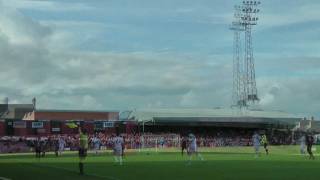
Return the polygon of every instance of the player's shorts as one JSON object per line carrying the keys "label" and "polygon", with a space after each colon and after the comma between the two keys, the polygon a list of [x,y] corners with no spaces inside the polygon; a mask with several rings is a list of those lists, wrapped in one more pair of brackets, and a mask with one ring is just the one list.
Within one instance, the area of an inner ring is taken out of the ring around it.
{"label": "player's shorts", "polygon": [[114,155],[119,156],[121,156],[123,151],[122,152],[122,148],[117,148],[113,149],[113,151]]}
{"label": "player's shorts", "polygon": [[197,151],[197,147],[193,146],[190,146],[187,150],[187,151],[189,154],[194,153],[198,152]]}
{"label": "player's shorts", "polygon": [[264,144],[264,148],[267,148],[267,145],[269,144],[265,143]]}
{"label": "player's shorts", "polygon": [[100,149],[100,145],[95,145],[94,148],[95,150],[99,150]]}
{"label": "player's shorts", "polygon": [[185,145],[183,145],[181,146],[182,150],[187,149],[187,146]]}
{"label": "player's shorts", "polygon": [[60,146],[59,149],[59,151],[64,151],[64,146]]}
{"label": "player's shorts", "polygon": [[79,148],[79,157],[86,157],[87,155],[87,149],[83,148]]}
{"label": "player's shorts", "polygon": [[256,152],[258,152],[260,148],[260,145],[254,145],[254,148]]}

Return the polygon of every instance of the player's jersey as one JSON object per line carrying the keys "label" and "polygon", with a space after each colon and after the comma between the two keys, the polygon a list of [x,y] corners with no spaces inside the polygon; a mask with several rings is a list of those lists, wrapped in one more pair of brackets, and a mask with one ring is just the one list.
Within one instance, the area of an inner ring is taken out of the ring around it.
{"label": "player's jersey", "polygon": [[300,139],[300,145],[304,146],[306,144],[306,140],[305,136],[302,136]]}
{"label": "player's jersey", "polygon": [[80,133],[80,137],[79,142],[80,148],[87,149],[88,149],[88,136],[86,134]]}
{"label": "player's jersey", "polygon": [[186,148],[187,146],[187,142],[185,138],[183,138],[182,141],[181,146],[182,148]]}
{"label": "player's jersey", "polygon": [[312,146],[314,142],[314,137],[312,135],[309,135],[306,137],[306,141],[307,145],[311,146],[310,145]]}
{"label": "player's jersey", "polygon": [[264,144],[268,144],[267,138],[266,135],[263,135],[261,139],[261,143]]}
{"label": "player's jersey", "polygon": [[59,143],[59,147],[64,147],[65,145],[65,141],[61,138],[59,138],[58,143]]}
{"label": "player's jersey", "polygon": [[254,134],[252,140],[253,138],[253,145],[258,146],[260,145],[260,140],[261,138],[259,134]]}
{"label": "player's jersey", "polygon": [[99,146],[100,144],[101,143],[99,138],[95,137],[93,138],[93,142],[95,146]]}
{"label": "player's jersey", "polygon": [[197,146],[197,140],[195,136],[193,135],[189,135],[189,146],[193,148],[196,148]]}
{"label": "player's jersey", "polygon": [[114,137],[113,140],[114,149],[117,150],[122,150],[122,146],[124,142],[124,139],[122,137],[118,136],[116,137]]}

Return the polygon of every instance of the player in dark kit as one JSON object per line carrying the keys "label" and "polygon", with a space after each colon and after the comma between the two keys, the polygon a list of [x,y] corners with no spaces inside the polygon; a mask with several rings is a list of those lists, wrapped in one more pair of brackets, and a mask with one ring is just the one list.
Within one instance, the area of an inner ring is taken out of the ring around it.
{"label": "player in dark kit", "polygon": [[57,138],[55,138],[53,142],[54,146],[54,151],[57,158],[59,154],[59,152],[58,154],[59,150],[59,143]]}
{"label": "player in dark kit", "polygon": [[47,149],[47,145],[46,141],[42,140],[44,141],[40,141],[40,145],[41,157],[45,157],[45,154]]}
{"label": "player in dark kit", "polygon": [[268,143],[268,141],[266,135],[264,135],[266,134],[262,135],[261,141],[261,145],[262,143],[263,145],[267,155],[269,154]]}
{"label": "player in dark kit", "polygon": [[310,134],[306,136],[307,150],[307,151],[309,155],[309,159],[313,159],[314,161],[315,158],[312,152],[312,146],[314,142],[314,137]]}
{"label": "player in dark kit", "polygon": [[36,154],[36,157],[39,158],[41,157],[41,145],[40,138],[38,138],[38,139],[34,141],[34,145]]}
{"label": "player in dark kit", "polygon": [[79,166],[79,170],[81,175],[85,174],[84,173],[84,166],[83,161],[86,159],[88,146],[88,137],[87,133],[85,129],[81,130],[80,126],[79,128],[79,137],[80,135],[79,142],[79,161],[80,159]]}
{"label": "player in dark kit", "polygon": [[124,136],[122,137],[124,142],[122,148],[122,158],[126,157],[125,156],[125,152],[124,154],[125,150],[125,146],[126,148],[125,143],[125,137]]}
{"label": "player in dark kit", "polygon": [[187,150],[187,139],[184,137],[182,137],[181,145],[181,149],[182,157],[184,154],[184,150]]}

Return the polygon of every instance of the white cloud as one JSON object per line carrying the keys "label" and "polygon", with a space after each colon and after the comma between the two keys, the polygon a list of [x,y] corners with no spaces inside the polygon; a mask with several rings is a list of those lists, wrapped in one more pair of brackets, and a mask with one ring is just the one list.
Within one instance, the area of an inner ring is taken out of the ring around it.
{"label": "white cloud", "polygon": [[320,86],[316,83],[320,81],[319,77],[312,78],[301,76],[303,77],[270,77],[258,78],[257,84],[262,98],[262,102],[261,104],[263,108],[271,109],[288,111],[289,112],[300,113],[308,115],[318,115],[318,109],[320,106],[320,96],[318,92],[320,91]]}
{"label": "white cloud", "polygon": [[275,98],[273,94],[267,94],[263,95],[260,101],[260,104],[263,106],[268,105],[272,103],[274,103],[272,102],[276,99]]}
{"label": "white cloud", "polygon": [[[33,96],[38,97],[39,108],[102,109],[106,109],[111,107],[118,108],[161,107],[204,107],[227,106],[231,104],[232,66],[232,57],[228,55],[204,55],[200,56],[184,53],[178,54],[171,51],[167,52],[145,52],[141,48],[141,52],[121,53],[80,51],[75,48],[82,40],[91,37],[85,36],[80,36],[67,28],[95,27],[91,34],[96,34],[99,30],[111,27],[100,23],[69,21],[43,21],[39,22],[25,16],[14,9],[27,8],[32,8],[28,1],[22,3],[15,1],[11,3],[14,8],[0,11],[0,52],[1,56],[0,63],[0,97],[9,97],[17,102],[30,102]],[[276,75],[265,75],[258,78],[257,83],[262,106],[267,109],[276,109],[289,111],[295,113],[303,112],[313,114],[318,112],[320,99],[319,94],[320,89],[318,85],[319,79],[315,74],[319,74],[319,61],[317,57],[310,60],[302,56],[300,60],[284,60],[280,57],[276,59],[268,58],[265,64],[271,70],[276,67],[281,69],[279,61],[282,60],[285,73],[280,77]],[[48,2],[41,5],[35,5],[36,9],[50,9],[50,5],[56,7]],[[278,20],[271,16],[269,24],[274,23],[272,17],[281,25],[284,20]],[[298,77],[294,76],[289,72],[300,72]],[[192,13],[188,9],[182,10],[183,13]],[[203,21],[204,23],[210,22],[210,18]],[[222,22],[224,17],[218,17]]]}
{"label": "white cloud", "polygon": [[[179,105],[179,97],[187,92],[191,89],[201,89],[209,87],[212,82],[215,78],[208,81],[197,74],[197,72],[201,72],[206,69],[217,69],[212,74],[223,72],[224,66],[219,63],[210,63],[211,59],[202,61],[205,64],[199,64],[198,59],[186,56],[177,56],[173,54],[163,53],[149,53],[145,52],[129,53],[99,53],[71,51],[71,49],[59,47],[59,43],[64,47],[68,41],[74,42],[74,40],[62,35],[58,35],[54,27],[39,23],[13,10],[10,15],[4,14],[0,14],[0,19],[5,17],[7,21],[3,21],[4,26],[8,21],[13,24],[2,33],[2,39],[0,39],[0,50],[2,54],[0,72],[0,80],[7,83],[1,83],[1,93],[5,96],[14,97],[23,101],[29,102],[32,97],[37,96],[40,107],[51,108],[102,108],[106,106],[127,107],[133,107],[137,105],[141,107],[151,104],[154,106],[169,106],[173,104]],[[12,39],[25,37],[30,39],[30,42],[20,41],[13,41]],[[22,30],[28,27],[28,32]],[[23,31],[22,34],[16,33],[20,31]],[[20,34],[18,38],[14,35]]]}
{"label": "white cloud", "polygon": [[302,23],[316,21],[320,21],[320,15],[319,11],[320,5],[318,2],[307,3],[301,4],[303,5],[289,6],[287,7],[285,3],[281,4],[280,3],[277,11],[274,11],[270,8],[274,7],[274,2],[268,2],[271,4],[268,4],[269,8],[265,10],[262,4],[261,10],[259,23],[258,29],[270,28],[280,26],[287,26],[289,25]]}
{"label": "white cloud", "polygon": [[90,95],[86,95],[82,97],[82,103],[80,102],[82,105],[83,109],[89,109],[93,107],[97,109],[103,109],[103,107],[98,100]]}
{"label": "white cloud", "polygon": [[87,4],[81,3],[71,2],[73,3],[68,3],[67,1],[63,2],[38,0],[2,0],[2,3],[4,7],[14,9],[28,9],[42,11],[48,12],[49,11],[59,12],[64,11],[80,11],[91,10],[94,8]]}
{"label": "white cloud", "polygon": [[193,107],[197,105],[197,101],[198,99],[196,94],[191,90],[190,91],[183,95],[180,102],[181,106],[186,107]]}
{"label": "white cloud", "polygon": [[10,9],[6,9],[5,7],[1,6],[0,7],[0,32],[3,33],[11,44],[16,45],[39,46],[43,45],[46,36],[47,36],[51,33],[49,28],[45,26],[42,26],[37,22],[29,18],[24,16],[18,12]]}

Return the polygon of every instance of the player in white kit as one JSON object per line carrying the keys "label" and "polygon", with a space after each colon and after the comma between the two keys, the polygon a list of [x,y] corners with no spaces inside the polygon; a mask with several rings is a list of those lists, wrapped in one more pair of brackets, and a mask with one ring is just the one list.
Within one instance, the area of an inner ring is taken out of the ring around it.
{"label": "player in white kit", "polygon": [[97,155],[100,149],[101,141],[98,136],[99,135],[95,135],[95,136],[92,141],[93,141],[94,147],[94,149],[96,153]]}
{"label": "player in white kit", "polygon": [[113,149],[114,157],[116,164],[118,161],[121,166],[123,161],[122,159],[123,149],[124,141],[123,137],[120,136],[118,132],[117,133],[116,137],[113,138]]}
{"label": "player in white kit", "polygon": [[306,140],[306,136],[304,135],[302,135],[300,139],[300,153],[304,155],[305,154]]}
{"label": "player in white kit", "polygon": [[189,135],[188,142],[187,152],[189,156],[189,159],[188,164],[191,164],[192,157],[194,154],[198,156],[197,157],[201,160],[204,160],[201,154],[198,152],[197,147],[197,140],[194,134],[190,133]]}
{"label": "player in white kit", "polygon": [[252,138],[254,148],[255,152],[255,157],[258,157],[260,152],[259,153],[260,147],[261,136],[257,133],[259,132],[255,132]]}
{"label": "player in white kit", "polygon": [[61,156],[63,151],[64,151],[65,146],[66,144],[65,140],[61,137],[60,136],[58,140],[59,148],[59,155]]}

